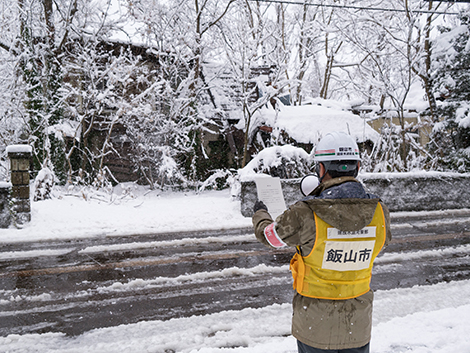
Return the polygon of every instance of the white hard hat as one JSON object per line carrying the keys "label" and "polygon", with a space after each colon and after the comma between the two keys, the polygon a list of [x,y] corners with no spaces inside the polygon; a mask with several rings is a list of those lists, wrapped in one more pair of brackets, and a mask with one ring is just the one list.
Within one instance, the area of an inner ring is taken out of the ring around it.
{"label": "white hard hat", "polygon": [[349,160],[360,161],[360,156],[357,144],[351,136],[343,132],[333,132],[327,134],[320,140],[315,149],[314,162],[335,161],[342,161]]}

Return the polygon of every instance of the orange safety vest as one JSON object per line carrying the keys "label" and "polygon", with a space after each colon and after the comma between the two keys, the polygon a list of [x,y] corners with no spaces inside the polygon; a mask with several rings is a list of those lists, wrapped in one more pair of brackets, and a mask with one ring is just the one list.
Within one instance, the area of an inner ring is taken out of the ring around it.
{"label": "orange safety vest", "polygon": [[298,251],[291,260],[290,267],[294,280],[293,288],[301,295],[314,298],[338,300],[354,298],[366,293],[370,290],[370,284],[373,262],[383,247],[386,238],[385,219],[382,206],[378,203],[371,223],[363,229],[356,231],[342,231],[333,227],[321,219],[314,213],[316,228],[316,237],[315,244],[309,255],[302,257]]}

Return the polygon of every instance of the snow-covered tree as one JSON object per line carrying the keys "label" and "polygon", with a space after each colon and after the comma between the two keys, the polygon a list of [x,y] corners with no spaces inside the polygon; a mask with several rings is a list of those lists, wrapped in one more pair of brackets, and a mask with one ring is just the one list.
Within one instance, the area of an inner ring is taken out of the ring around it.
{"label": "snow-covered tree", "polygon": [[[55,126],[61,123],[63,109],[59,90],[62,78],[61,62],[61,43],[57,38],[62,34],[57,31],[53,1],[45,0],[39,2],[23,0],[4,2],[8,7],[3,20],[8,26],[8,31],[2,34],[0,41],[0,46],[14,63],[14,71],[23,91],[22,101],[23,105],[22,110],[26,124],[19,128],[24,131],[23,140],[33,146],[34,162],[37,170],[43,167],[50,167],[61,181],[65,181],[65,158],[62,138],[55,133]],[[15,98],[21,99],[19,95]]]}
{"label": "snow-covered tree", "polygon": [[[387,8],[399,10],[402,15],[398,16],[394,11],[380,11],[342,12],[343,21],[338,21],[337,26],[346,38],[347,46],[353,48],[352,57],[357,59],[357,64],[345,71],[357,93],[357,98],[362,98],[369,104],[376,104],[383,110],[380,114],[389,118],[388,128],[384,126],[382,139],[390,144],[390,134],[401,134],[392,140],[402,144],[396,151],[401,163],[391,163],[393,170],[404,171],[415,168],[416,164],[410,161],[410,155],[416,155],[420,161],[427,153],[416,141],[415,132],[420,129],[422,133],[428,130],[431,123],[436,120],[435,110],[436,104],[430,88],[431,80],[431,50],[430,39],[434,17],[432,3],[421,2],[413,3],[406,1],[387,2]],[[422,85],[429,103],[429,116],[418,116],[415,123],[411,123],[408,117],[413,114],[407,110],[416,108],[409,105],[409,98],[413,87],[418,84]],[[372,3],[364,1],[362,5],[374,7]],[[393,126],[392,118],[397,120],[397,126]]]}
{"label": "snow-covered tree", "polygon": [[187,64],[186,77],[178,82],[174,90],[175,98],[171,105],[169,114],[177,129],[174,133],[178,134],[176,147],[181,150],[177,157],[177,162],[188,180],[195,182],[206,177],[205,162],[208,158],[204,150],[203,132],[209,125],[216,125],[205,107],[201,107],[201,97],[206,94],[207,88],[202,79],[202,65],[210,54],[217,50],[214,38],[216,27],[227,14],[235,0],[218,1],[210,0],[196,0],[191,2],[180,0],[170,3],[139,0],[129,4],[130,11],[137,20],[145,24],[140,32],[146,43],[156,43],[161,50],[177,57],[179,61]]}
{"label": "snow-covered tree", "polygon": [[[277,30],[272,19],[263,15],[269,10],[258,3],[240,2],[235,4],[232,12],[219,25],[225,57],[228,64],[230,75],[234,84],[233,88],[236,93],[243,116],[242,122],[237,126],[243,129],[244,135],[242,158],[240,166],[244,167],[249,160],[250,150],[258,125],[255,120],[257,111],[262,107],[271,102],[272,98],[280,94],[287,83],[283,75],[284,71],[283,58],[274,54],[277,50]],[[275,59],[281,59],[281,62],[276,62]]]}
{"label": "snow-covered tree", "polygon": [[[61,182],[92,184],[104,188],[111,182],[123,180],[113,166],[119,161],[131,169],[133,177],[156,187],[179,185],[195,187],[211,175],[228,175],[225,169],[246,165],[256,149],[291,142],[278,131],[273,131],[270,141],[257,139],[259,109],[269,104],[273,106],[288,92],[291,105],[304,104],[308,96],[363,101],[394,112],[399,121],[398,125],[384,127],[382,140],[375,148],[370,165],[381,170],[409,170],[423,164],[423,157],[430,156],[416,144],[416,130],[423,128],[424,118],[414,125],[408,123],[406,102],[412,86],[418,82],[422,83],[429,101],[429,122],[436,124],[431,145],[448,168],[467,169],[465,159],[467,145],[468,87],[468,18],[463,14],[461,26],[443,33],[440,41],[431,43],[434,16],[431,12],[423,16],[418,11],[434,9],[431,2],[385,1],[381,6],[402,12],[366,10],[377,5],[370,0],[355,1],[355,10],[328,0],[319,5],[311,0],[305,0],[291,5],[240,0],[178,0],[173,2],[154,0],[117,1],[65,0],[0,0],[0,86],[3,93],[0,99],[0,139],[3,146],[13,143],[30,143],[34,148],[35,171],[48,170]],[[216,104],[212,94],[222,80],[205,77],[204,68],[209,62],[217,62],[232,82],[224,87],[226,96],[238,99],[240,117],[228,120],[221,104]],[[228,162],[228,141],[237,119],[245,138],[243,152],[235,151],[235,158]],[[446,100],[441,112],[436,114],[436,105],[432,98],[438,90]],[[208,142],[215,135],[220,136],[212,145],[224,146],[217,155],[209,153]],[[261,67],[266,77],[257,79],[253,73]],[[440,113],[447,117],[443,123],[436,123]],[[447,49],[439,45],[449,36]],[[437,63],[430,75],[433,60]]]}
{"label": "snow-covered tree", "polygon": [[470,73],[468,69],[470,65],[470,11],[461,12],[459,25],[453,28],[441,28],[442,35],[434,42],[434,74],[433,79],[434,93],[442,102],[438,110],[439,115],[444,119],[434,126],[432,139],[430,143],[430,150],[438,156],[441,168],[468,172],[470,168]]}
{"label": "snow-covered tree", "polygon": [[[15,79],[9,81],[17,84],[8,86],[15,95],[10,97],[9,106],[14,102],[19,109],[14,113],[23,120],[23,124],[16,127],[22,134],[15,140],[33,145],[34,172],[38,171],[42,168],[49,168],[57,180],[63,183],[68,179],[66,147],[67,125],[74,125],[65,114],[67,107],[67,92],[63,90],[65,77],[69,74],[70,51],[74,44],[86,35],[95,39],[109,30],[108,16],[109,5],[75,0],[54,2],[50,0],[33,1],[25,0],[3,0],[2,8],[8,9],[1,19],[2,29],[4,25],[9,29],[0,33],[0,45],[3,57],[7,57],[11,62]],[[22,90],[13,90],[19,86]]]}

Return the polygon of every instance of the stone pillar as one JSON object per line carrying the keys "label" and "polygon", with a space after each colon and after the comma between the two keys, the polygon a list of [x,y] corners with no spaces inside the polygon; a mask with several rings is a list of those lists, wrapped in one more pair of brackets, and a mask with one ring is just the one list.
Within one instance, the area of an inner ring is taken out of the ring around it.
{"label": "stone pillar", "polygon": [[14,223],[19,226],[30,221],[31,217],[30,188],[30,175],[29,171],[30,167],[30,161],[32,153],[32,147],[28,145],[11,145],[7,147],[7,153],[10,160],[10,166],[12,190],[11,194],[12,200],[12,210],[11,208]]}
{"label": "stone pillar", "polygon": [[10,208],[11,194],[12,185],[8,182],[0,182],[0,228],[8,228],[11,223],[11,212]]}

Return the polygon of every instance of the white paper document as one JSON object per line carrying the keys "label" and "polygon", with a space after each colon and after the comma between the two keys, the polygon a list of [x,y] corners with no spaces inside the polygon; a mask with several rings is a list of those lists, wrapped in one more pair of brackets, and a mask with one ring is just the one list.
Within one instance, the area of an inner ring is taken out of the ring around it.
{"label": "white paper document", "polygon": [[268,177],[261,178],[257,178],[255,179],[257,190],[258,199],[264,203],[267,207],[270,214],[274,219],[285,211],[286,206],[280,182],[280,178]]}

